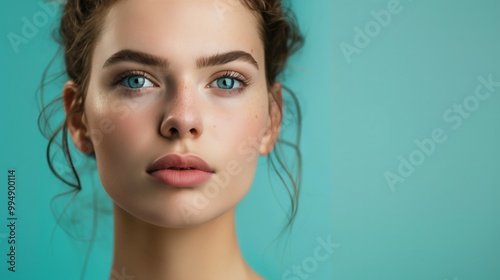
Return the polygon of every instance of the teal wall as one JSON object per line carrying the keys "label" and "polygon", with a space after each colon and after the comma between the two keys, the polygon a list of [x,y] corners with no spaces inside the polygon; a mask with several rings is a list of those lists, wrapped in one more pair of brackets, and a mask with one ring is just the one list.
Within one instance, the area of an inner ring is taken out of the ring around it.
{"label": "teal wall", "polygon": [[[334,39],[329,51],[332,55],[332,77],[326,82],[332,95],[332,127],[333,164],[332,207],[333,236],[342,246],[333,257],[333,279],[437,280],[500,279],[500,171],[500,110],[500,1],[400,1],[389,22],[378,31],[371,22],[376,14],[393,6],[393,1],[379,1],[333,1],[330,28],[324,28],[324,35]],[[372,35],[367,43],[357,37],[358,51],[347,57],[351,59],[350,64],[340,46],[344,42],[355,47],[355,27],[365,30],[367,26]],[[482,84],[479,77],[490,78],[498,84],[489,90],[482,86],[479,91],[480,98],[476,97],[476,88]],[[432,137],[435,129],[434,149],[429,139],[422,149],[415,143]],[[460,106],[465,107],[463,116],[459,114]],[[389,183],[386,179],[386,172],[391,172]]]}
{"label": "teal wall", "polygon": [[[298,94],[303,110],[303,137],[301,147],[304,154],[303,187],[299,214],[290,235],[272,242],[283,226],[284,213],[278,201],[286,202],[283,190],[273,176],[269,184],[265,159],[260,162],[254,187],[238,208],[238,233],[245,256],[256,269],[269,279],[410,280],[429,280],[500,279],[500,176],[498,158],[500,154],[500,30],[500,2],[494,1],[342,0],[296,1],[293,6],[306,36],[306,46],[291,62],[284,82]],[[0,80],[4,86],[0,125],[0,173],[6,183],[8,169],[15,168],[17,181],[16,206],[18,243],[16,273],[7,272],[7,188],[5,182],[0,191],[0,279],[78,279],[88,244],[71,238],[57,224],[50,210],[50,201],[57,194],[68,189],[51,174],[45,159],[46,140],[40,135],[36,123],[38,112],[35,96],[41,74],[58,47],[50,38],[50,33],[57,23],[57,16],[39,6],[43,1],[24,1],[5,3],[0,11]],[[92,249],[85,279],[106,279],[111,262],[112,222],[111,215],[99,215],[98,237]],[[36,32],[25,37],[26,41],[15,48],[8,37],[11,32],[22,36],[23,18],[32,21],[35,14],[43,21],[44,12],[48,23],[40,22]],[[88,201],[92,190],[88,189],[69,211],[86,222],[91,218]],[[89,224],[84,222],[69,231],[88,237]],[[47,88],[47,94],[56,96],[65,80],[58,80]],[[331,243],[324,260],[314,253],[326,243]],[[58,59],[54,69],[59,71],[62,63]],[[302,275],[292,269],[294,265],[302,270]],[[109,200],[101,204],[109,209]],[[91,185],[91,178],[87,177],[85,183]],[[64,207],[63,199],[57,206]]]}

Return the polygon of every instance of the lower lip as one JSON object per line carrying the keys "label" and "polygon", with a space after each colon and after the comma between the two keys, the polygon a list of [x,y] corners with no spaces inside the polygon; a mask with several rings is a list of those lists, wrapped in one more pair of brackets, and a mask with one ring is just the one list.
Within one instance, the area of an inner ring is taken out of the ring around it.
{"label": "lower lip", "polygon": [[214,173],[197,170],[183,170],[165,169],[151,172],[150,174],[154,177],[158,178],[161,182],[167,185],[175,187],[193,187],[205,182],[209,180]]}

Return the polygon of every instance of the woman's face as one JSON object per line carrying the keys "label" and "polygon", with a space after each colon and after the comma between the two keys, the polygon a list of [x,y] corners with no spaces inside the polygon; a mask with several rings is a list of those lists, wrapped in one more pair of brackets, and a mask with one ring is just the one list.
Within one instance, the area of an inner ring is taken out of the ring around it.
{"label": "woman's face", "polygon": [[[235,206],[246,194],[252,183],[259,154],[266,154],[271,150],[278,135],[280,116],[278,107],[272,103],[266,86],[263,43],[260,38],[257,18],[237,0],[204,1],[200,0],[181,1],[167,0],[128,0],[116,2],[105,18],[101,35],[95,44],[88,90],[85,100],[83,121],[84,127],[80,132],[81,137],[70,128],[75,146],[80,147],[86,136],[90,139],[96,158],[98,170],[104,188],[116,204],[139,219],[164,227],[183,227],[199,224],[216,218]],[[196,156],[204,160],[208,166],[203,167],[195,162],[185,162],[180,158],[187,155]],[[277,85],[273,90],[281,97],[281,89]],[[168,155],[168,160],[161,164],[161,158]]]}

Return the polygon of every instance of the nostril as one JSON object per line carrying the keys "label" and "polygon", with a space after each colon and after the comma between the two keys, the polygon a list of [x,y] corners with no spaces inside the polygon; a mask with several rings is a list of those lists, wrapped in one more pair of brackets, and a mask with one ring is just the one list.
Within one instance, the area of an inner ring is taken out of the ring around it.
{"label": "nostril", "polygon": [[173,127],[169,129],[169,132],[170,136],[177,136],[179,134],[178,130],[174,127]]}
{"label": "nostril", "polygon": [[202,125],[196,126],[196,124],[189,123],[185,123],[176,120],[172,118],[172,119],[167,120],[167,122],[160,125],[159,131],[160,135],[167,138],[171,140],[178,138],[192,137],[196,138],[200,136],[203,131]]}

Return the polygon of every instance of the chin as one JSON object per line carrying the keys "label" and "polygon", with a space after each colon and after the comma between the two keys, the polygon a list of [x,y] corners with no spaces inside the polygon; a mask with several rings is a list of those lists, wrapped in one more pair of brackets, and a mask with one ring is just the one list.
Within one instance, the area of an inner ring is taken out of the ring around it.
{"label": "chin", "polygon": [[[123,214],[127,214],[140,221],[164,228],[186,228],[195,227],[212,221],[226,214],[233,209],[235,205],[227,205],[224,208],[221,204],[214,201],[208,201],[204,204],[197,204],[197,198],[189,195],[189,199],[185,196],[183,197],[178,197],[169,201],[150,202],[145,205],[139,205],[135,203],[132,205],[121,205],[116,200],[115,202]],[[191,203],[186,202],[191,201]]]}
{"label": "chin", "polygon": [[103,177],[103,186],[110,197],[119,209],[115,209],[116,214],[122,216],[127,222],[140,224],[142,222],[165,228],[188,228],[202,225],[218,219],[231,212],[250,190],[252,178],[250,174],[242,177],[235,177],[228,180],[228,184],[221,187],[219,192],[215,193],[210,192],[213,182],[195,187],[177,188],[167,187],[148,177],[138,176],[139,180],[135,180],[133,176],[129,181],[121,177],[120,182],[112,176]]}

